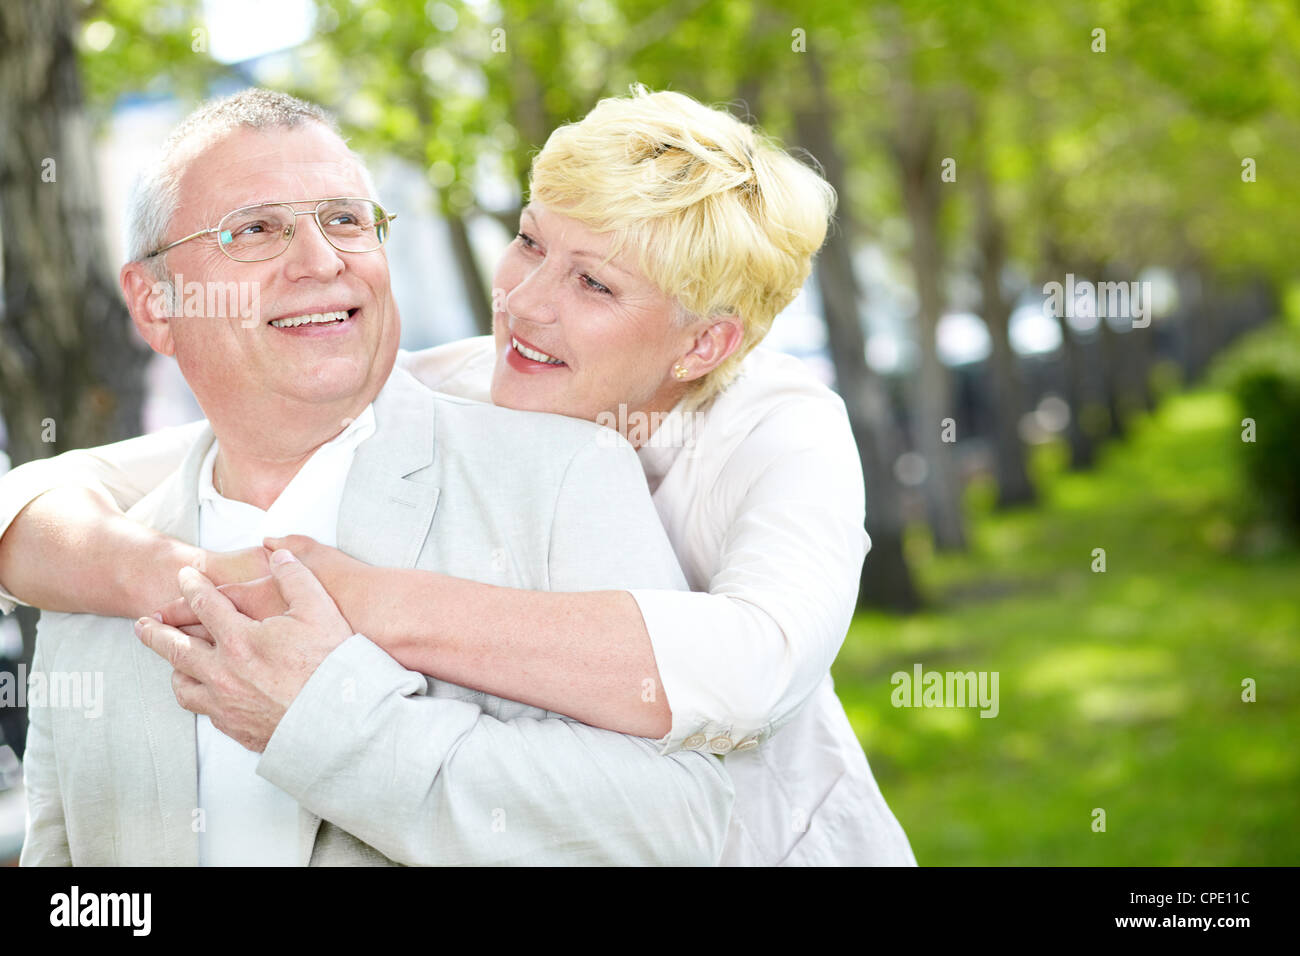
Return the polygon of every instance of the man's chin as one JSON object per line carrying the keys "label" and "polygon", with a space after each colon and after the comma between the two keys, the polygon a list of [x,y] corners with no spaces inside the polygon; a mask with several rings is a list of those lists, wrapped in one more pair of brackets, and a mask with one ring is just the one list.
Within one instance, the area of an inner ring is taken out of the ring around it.
{"label": "man's chin", "polygon": [[281,395],[314,404],[345,404],[365,398],[368,402],[375,396],[369,392],[377,392],[385,377],[376,379],[375,369],[363,361],[351,358],[334,358],[318,362],[296,374],[280,375],[277,390]]}

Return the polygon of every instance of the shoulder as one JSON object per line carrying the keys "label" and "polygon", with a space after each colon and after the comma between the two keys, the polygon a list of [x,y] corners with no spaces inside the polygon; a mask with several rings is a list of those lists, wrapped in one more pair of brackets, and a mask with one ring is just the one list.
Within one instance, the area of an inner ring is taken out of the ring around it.
{"label": "shoulder", "polygon": [[852,442],[846,409],[840,396],[824,383],[801,361],[793,356],[758,348],[744,360],[739,376],[703,412],[706,422],[706,441],[717,442],[725,458],[744,445],[773,446],[772,451],[832,443]]}
{"label": "shoulder", "polygon": [[555,414],[510,409],[435,392],[436,443],[442,453],[453,456],[466,467],[480,467],[495,475],[507,470],[524,483],[536,483],[545,478],[559,482],[580,458],[583,478],[593,473],[604,476],[627,467],[630,461],[641,474],[634,449],[618,432],[592,422]]}
{"label": "shoulder", "polygon": [[423,384],[431,389],[481,401],[489,401],[492,373],[496,355],[492,336],[478,336],[449,343],[435,347],[412,352],[403,350],[398,353],[397,365],[409,372]]}

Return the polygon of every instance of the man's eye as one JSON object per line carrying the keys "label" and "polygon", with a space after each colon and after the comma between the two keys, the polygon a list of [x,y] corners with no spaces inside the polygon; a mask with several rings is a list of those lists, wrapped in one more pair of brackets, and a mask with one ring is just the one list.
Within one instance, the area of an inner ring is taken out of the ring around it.
{"label": "man's eye", "polygon": [[588,275],[584,274],[580,277],[586,286],[594,291],[604,294],[612,294],[610,289]]}

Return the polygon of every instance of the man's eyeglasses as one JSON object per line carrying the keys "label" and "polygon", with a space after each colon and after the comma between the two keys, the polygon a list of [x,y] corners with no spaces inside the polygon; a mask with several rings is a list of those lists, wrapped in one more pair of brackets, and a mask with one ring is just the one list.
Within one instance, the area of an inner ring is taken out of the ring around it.
{"label": "man's eyeglasses", "polygon": [[242,207],[223,216],[216,226],[201,230],[149,253],[146,259],[159,255],[183,243],[207,234],[216,234],[218,248],[231,259],[242,262],[255,262],[275,258],[288,248],[294,236],[298,216],[312,214],[326,240],[338,251],[359,253],[375,251],[381,247],[388,237],[389,225],[396,217],[372,200],[354,197],[322,199],[310,210],[295,211],[291,206],[314,200],[262,204]]}

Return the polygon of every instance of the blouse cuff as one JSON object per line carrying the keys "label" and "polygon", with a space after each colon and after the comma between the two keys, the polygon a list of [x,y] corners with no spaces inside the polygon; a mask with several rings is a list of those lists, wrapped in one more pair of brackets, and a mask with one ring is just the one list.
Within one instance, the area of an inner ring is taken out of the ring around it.
{"label": "blouse cuff", "polygon": [[656,742],[662,755],[688,749],[718,755],[755,749],[772,732],[770,725],[741,720],[730,714],[724,698],[719,693],[729,672],[725,648],[714,642],[704,647],[697,640],[701,607],[697,593],[661,590],[631,590],[630,594],[638,604],[650,637],[663,691],[673,713],[670,733]]}

